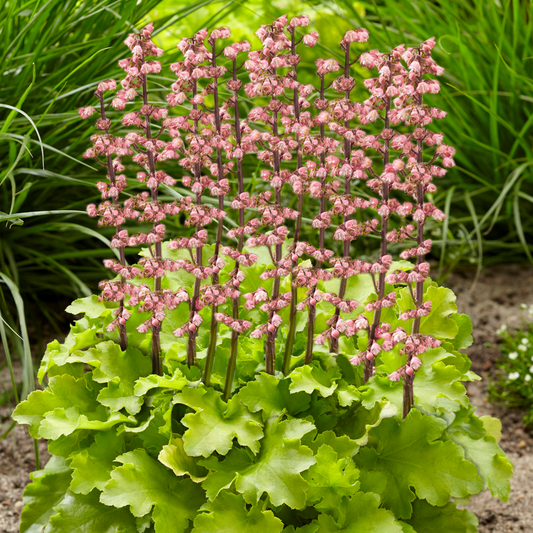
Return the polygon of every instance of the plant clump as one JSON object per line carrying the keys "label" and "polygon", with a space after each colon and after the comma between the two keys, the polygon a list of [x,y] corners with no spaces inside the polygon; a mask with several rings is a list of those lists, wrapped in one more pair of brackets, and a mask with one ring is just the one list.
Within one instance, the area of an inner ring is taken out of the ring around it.
{"label": "plant clump", "polygon": [[[85,531],[226,532],[422,532],[437,522],[443,531],[476,532],[477,519],[453,501],[489,488],[494,495],[507,500],[512,467],[497,443],[496,420],[476,417],[461,382],[477,379],[463,350],[470,344],[472,328],[468,316],[457,313],[454,294],[429,279],[431,241],[424,233],[426,221],[445,217],[431,201],[437,179],[453,166],[454,151],[429,127],[446,113],[424,103],[424,93],[438,94],[441,69],[431,58],[434,38],[414,47],[399,46],[385,53],[367,49],[368,31],[349,30],[340,43],[340,61],[329,57],[316,61],[317,86],[299,82],[302,48],[316,46],[319,34],[307,31],[308,17],[283,17],[257,30],[258,49],[246,41],[228,44],[230,29],[203,30],[177,44],[184,58],[169,66],[176,78],[165,100],[158,100],[161,50],[152,43],[152,24],[125,40],[132,56],[119,61],[126,78],[101,82],[95,91],[99,106],[80,109],[82,119],[97,115],[93,146],[84,154],[105,166],[108,180],[98,184],[104,202],[88,206],[88,214],[117,229],[112,244],[118,258],[104,263],[116,276],[101,283],[102,295],[76,300],[67,310],[84,316],[75,321],[65,342],[49,344],[38,375],[49,384],[20,404],[13,416],[37,438],[47,438],[53,458],[27,489],[22,532],[38,524],[54,532],[75,530],[83,519]],[[369,235],[379,240],[378,254],[365,259],[351,257],[352,241]],[[261,181],[252,190],[242,168],[245,158],[256,158]],[[376,75],[362,82],[370,94],[361,102],[354,97],[356,78],[365,68]],[[166,240],[168,217],[178,217],[187,230],[182,236]],[[141,167],[136,178],[148,191],[127,186],[130,161]],[[138,264],[127,265],[124,248],[143,246]],[[303,223],[317,231],[315,240],[302,240]],[[178,173],[187,196],[175,192]],[[57,498],[46,497],[53,484]]]}

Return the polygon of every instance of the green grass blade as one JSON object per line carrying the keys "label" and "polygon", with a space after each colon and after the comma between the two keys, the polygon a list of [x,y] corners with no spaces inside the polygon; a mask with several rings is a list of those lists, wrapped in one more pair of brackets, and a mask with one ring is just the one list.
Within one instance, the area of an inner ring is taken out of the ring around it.
{"label": "green grass blade", "polygon": [[[24,303],[19,290],[15,283],[7,276],[2,272],[0,272],[0,279],[7,287],[11,293],[17,312],[20,334],[22,338],[23,350],[21,361],[23,366],[22,375],[22,381],[23,385],[21,395],[21,399],[25,399],[29,393],[35,389],[34,384],[34,376],[29,337],[27,329],[26,322]],[[2,336],[2,341],[4,341]]]}

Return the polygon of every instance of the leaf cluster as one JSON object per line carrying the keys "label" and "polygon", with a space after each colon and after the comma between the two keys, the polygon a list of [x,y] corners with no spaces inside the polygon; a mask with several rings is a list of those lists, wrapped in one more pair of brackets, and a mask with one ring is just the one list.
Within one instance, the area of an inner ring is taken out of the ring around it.
{"label": "leaf cluster", "polygon": [[[499,447],[498,422],[489,417],[477,418],[461,382],[474,379],[467,356],[460,351],[470,343],[471,324],[466,316],[457,314],[453,292],[428,283],[425,294],[433,300],[433,311],[421,324],[442,340],[441,346],[428,352],[414,382],[415,409],[401,421],[401,386],[385,377],[403,356],[392,352],[383,355],[374,377],[364,386],[361,368],[348,363],[356,346],[343,345],[338,356],[319,352],[312,363],[304,366],[297,343],[289,376],[265,374],[262,340],[243,337],[236,372],[236,384],[232,397],[225,403],[220,389],[228,338],[221,334],[215,360],[222,361],[210,388],[201,382],[201,369],[184,365],[185,349],[170,334],[161,336],[166,371],[164,376],[152,375],[148,344],[143,335],[134,335],[137,316],[128,321],[130,345],[124,352],[106,326],[112,318],[113,304],[98,301],[94,296],[75,301],[68,311],[83,316],[75,321],[64,343],[50,342],[38,376],[48,382],[47,388],[32,393],[14,412],[15,421],[29,425],[31,436],[48,439],[52,458],[45,468],[34,473],[26,492],[21,531],[70,532],[80,530],[88,533],[101,531],[169,533],[284,532],[290,533],[369,532],[381,533],[476,532],[477,519],[468,511],[457,509],[452,499],[464,499],[486,488],[504,501],[509,497],[512,466]],[[397,308],[388,311],[401,314],[403,299],[399,298]]]}

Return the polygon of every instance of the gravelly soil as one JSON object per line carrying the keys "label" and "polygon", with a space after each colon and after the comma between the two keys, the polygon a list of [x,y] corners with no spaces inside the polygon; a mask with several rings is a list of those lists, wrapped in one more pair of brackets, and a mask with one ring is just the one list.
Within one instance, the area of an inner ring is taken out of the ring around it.
{"label": "gravelly soil", "polygon": [[[501,419],[503,425],[501,446],[515,465],[510,502],[504,503],[490,496],[490,492],[486,491],[472,498],[468,508],[479,517],[479,533],[527,533],[533,531],[533,435],[524,429],[521,422],[522,412],[510,411],[487,403],[488,378],[494,370],[494,361],[499,357],[497,329],[503,322],[511,329],[518,327],[523,318],[520,303],[533,304],[533,269],[523,266],[511,265],[492,267],[484,271],[474,287],[475,271],[463,271],[455,273],[445,282],[456,291],[459,311],[470,315],[474,326],[474,344],[468,351],[473,363],[472,369],[483,377],[483,381],[468,384],[468,392],[480,415],[490,414]],[[34,445],[25,428],[16,427],[6,439],[0,441],[0,533],[14,533],[18,531],[19,517],[23,506],[22,495],[25,486],[29,481],[28,474],[35,469]],[[8,407],[0,407],[0,430],[5,430],[10,424]],[[45,441],[39,443],[41,466],[48,458]],[[9,382],[7,371],[0,372],[0,386]]]}

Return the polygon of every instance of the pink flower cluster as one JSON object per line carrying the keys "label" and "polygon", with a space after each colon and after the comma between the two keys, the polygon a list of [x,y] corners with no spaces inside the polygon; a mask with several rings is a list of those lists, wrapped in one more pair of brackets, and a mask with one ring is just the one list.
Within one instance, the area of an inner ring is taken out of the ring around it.
{"label": "pink flower cluster", "polygon": [[[256,31],[260,46],[256,50],[246,41],[220,45],[232,37],[229,29],[202,30],[177,44],[183,58],[169,66],[176,78],[163,103],[148,94],[152,76],[161,73],[161,50],[151,41],[152,24],[125,40],[132,56],[118,62],[126,74],[119,84],[109,79],[96,86],[99,108],[87,107],[79,110],[82,119],[98,114],[92,147],[84,154],[107,166],[108,181],[97,183],[104,202],[87,207],[89,215],[100,217],[100,225],[117,227],[111,245],[119,250],[120,261],[108,260],[104,264],[119,277],[102,285],[102,298],[120,303],[113,326],[119,328],[122,345],[132,304],[152,314],[137,330],[152,333],[154,371],[160,371],[159,333],[167,311],[181,304],[189,305],[188,320],[174,331],[177,337],[187,336],[187,364],[195,364],[199,329],[209,323],[210,335],[203,381],[209,383],[220,323],[231,329],[231,350],[225,394],[230,393],[239,336],[246,334],[265,339],[266,371],[275,373],[276,340],[281,326],[288,328],[282,370],[289,372],[295,339],[297,313],[307,313],[305,361],[310,363],[314,344],[327,344],[333,353],[342,349],[344,339],[366,331],[367,347],[351,361],[364,364],[365,381],[374,374],[376,357],[400,344],[407,361],[390,379],[403,375],[411,396],[414,374],[422,362],[419,356],[438,341],[420,333],[420,320],[431,311],[431,302],[424,300],[423,285],[430,272],[426,259],[432,244],[423,234],[430,220],[441,221],[445,214],[424,197],[436,191],[435,181],[453,167],[454,149],[443,143],[443,136],[429,128],[446,113],[423,102],[424,94],[438,94],[440,69],[430,55],[436,43],[432,38],[417,47],[398,46],[389,51],[367,50],[368,32],[362,28],[348,31],[340,43],[343,61],[324,57],[316,62],[317,86],[298,82],[300,63],[299,46],[316,46],[319,33],[307,30],[308,17],[282,17]],[[390,325],[382,320],[383,309],[397,306],[397,289],[407,286],[412,295],[412,306],[399,316],[409,324],[392,332]],[[170,251],[187,251],[178,261],[162,256],[167,216],[181,216],[190,232],[167,243]],[[149,189],[119,202],[127,183],[122,157],[128,157],[142,168],[136,179]],[[346,296],[352,277],[369,275],[375,291],[371,301],[360,303]],[[352,241],[372,235],[381,238],[379,254],[367,261],[351,257]],[[242,296],[240,289],[250,269],[257,268],[261,253],[252,248],[265,249],[271,261],[259,274],[264,285]],[[253,157],[261,164],[259,175],[265,183],[262,192],[245,191],[243,161]],[[182,270],[194,276],[192,286],[173,292],[161,287],[166,272]],[[361,81],[370,94],[363,102],[354,100],[354,63],[373,71],[373,77]],[[158,190],[177,184],[176,173],[190,193],[179,201],[162,202]],[[121,125],[134,129],[123,137],[110,135],[113,120],[105,114],[109,108],[124,112]],[[126,264],[125,247],[146,245],[149,255],[133,266]],[[318,235],[316,242],[305,242],[301,237],[304,209]],[[317,310],[330,310],[325,331],[315,331]],[[147,233],[133,233],[122,227],[134,221],[153,225]],[[388,246],[403,247],[400,257],[404,262],[395,264]],[[255,106],[242,118],[242,92]],[[153,286],[133,284],[132,279],[152,278]],[[323,282],[337,283],[337,290],[325,292]],[[239,66],[247,73],[249,82],[240,81]],[[282,291],[282,280],[289,277],[291,289]],[[230,215],[232,224],[226,231],[224,221]],[[169,174],[157,166],[166,161]],[[388,228],[392,219],[398,227]]]}

